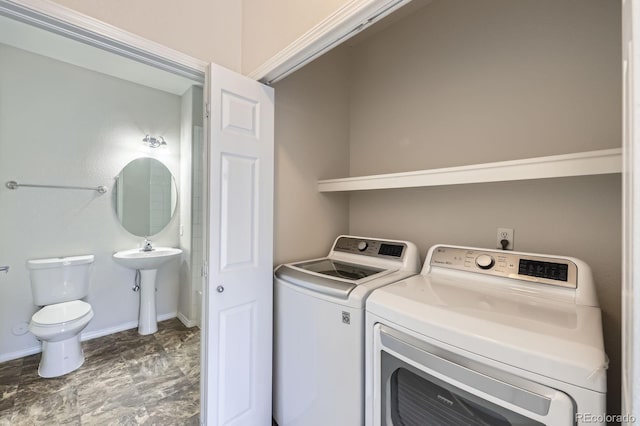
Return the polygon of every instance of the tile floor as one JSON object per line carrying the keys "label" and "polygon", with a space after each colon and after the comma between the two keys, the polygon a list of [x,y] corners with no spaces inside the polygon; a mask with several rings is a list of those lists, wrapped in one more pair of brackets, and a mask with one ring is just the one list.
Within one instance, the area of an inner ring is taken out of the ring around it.
{"label": "tile floor", "polygon": [[142,336],[134,329],[84,342],[85,363],[81,368],[65,376],[49,379],[40,378],[37,373],[40,354],[34,355],[0,364],[0,426],[11,425],[163,425],[198,425],[199,412],[200,332],[197,327],[187,328],[176,318],[159,323],[159,331],[152,335]]}

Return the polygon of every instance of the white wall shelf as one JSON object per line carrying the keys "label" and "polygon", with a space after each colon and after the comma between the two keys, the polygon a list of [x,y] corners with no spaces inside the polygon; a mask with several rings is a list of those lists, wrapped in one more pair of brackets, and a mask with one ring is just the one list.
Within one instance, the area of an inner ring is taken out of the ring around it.
{"label": "white wall shelf", "polygon": [[463,184],[537,179],[606,174],[622,173],[622,148],[602,150],[576,153],[480,164],[407,172],[323,180],[318,181],[318,191],[323,192],[335,192],[403,188],[452,185]]}

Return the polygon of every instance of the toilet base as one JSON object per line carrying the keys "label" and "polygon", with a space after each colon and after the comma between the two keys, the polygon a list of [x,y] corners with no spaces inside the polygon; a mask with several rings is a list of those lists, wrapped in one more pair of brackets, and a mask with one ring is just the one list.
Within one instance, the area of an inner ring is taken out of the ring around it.
{"label": "toilet base", "polygon": [[78,334],[68,339],[57,341],[42,341],[42,355],[38,370],[39,377],[48,378],[61,376],[69,373],[79,368],[84,362],[84,356],[80,341],[80,335]]}

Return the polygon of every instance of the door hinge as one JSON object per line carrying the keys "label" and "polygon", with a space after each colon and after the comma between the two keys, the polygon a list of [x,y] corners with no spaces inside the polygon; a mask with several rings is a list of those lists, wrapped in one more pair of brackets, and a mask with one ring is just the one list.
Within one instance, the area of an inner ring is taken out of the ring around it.
{"label": "door hinge", "polygon": [[210,105],[209,103],[205,103],[205,112],[206,118],[209,118],[210,116]]}
{"label": "door hinge", "polygon": [[204,261],[201,270],[201,276],[205,278],[209,277],[208,276],[208,262],[206,261]]}

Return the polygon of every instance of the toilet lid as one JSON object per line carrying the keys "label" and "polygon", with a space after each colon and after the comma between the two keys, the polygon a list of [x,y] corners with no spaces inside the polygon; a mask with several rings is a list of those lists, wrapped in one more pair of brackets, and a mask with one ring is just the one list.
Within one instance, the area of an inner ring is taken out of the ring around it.
{"label": "toilet lid", "polygon": [[37,312],[32,317],[32,322],[41,325],[54,325],[76,320],[86,315],[91,312],[91,304],[78,300],[55,304],[46,306]]}

